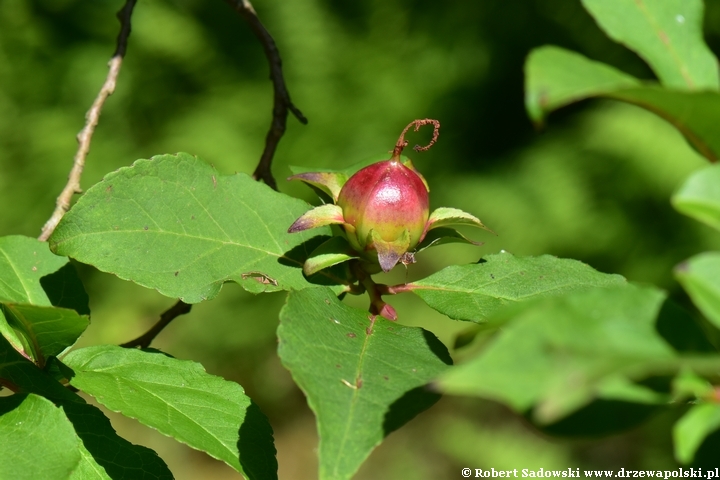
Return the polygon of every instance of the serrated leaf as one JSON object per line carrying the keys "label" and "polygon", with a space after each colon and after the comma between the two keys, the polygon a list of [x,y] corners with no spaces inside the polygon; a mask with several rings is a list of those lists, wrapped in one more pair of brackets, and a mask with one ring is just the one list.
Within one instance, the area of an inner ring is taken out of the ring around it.
{"label": "serrated leaf", "polygon": [[0,457],[2,461],[0,468],[0,477],[21,480],[66,480],[81,461],[81,456],[79,451],[80,443],[71,424],[61,409],[45,398],[31,394],[20,394],[0,398]]}
{"label": "serrated leaf", "polygon": [[432,308],[454,319],[481,322],[498,309],[508,304],[583,290],[598,286],[626,285],[625,279],[618,275],[603,274],[576,260],[562,259],[547,255],[536,257],[516,257],[508,252],[484,256],[478,264],[450,266],[421,280],[408,284],[408,289],[419,296]]}
{"label": "serrated leaf", "polygon": [[603,97],[622,101],[642,107],[656,114],[676,127],[699,153],[713,162],[720,158],[720,138],[716,134],[716,127],[720,120],[720,94],[713,91],[677,91],[650,84],[643,85],[636,79],[602,63],[592,61],[579,54],[556,47],[541,47],[531,52],[526,63],[526,108],[530,117],[538,125],[551,111],[574,102],[591,97]]}
{"label": "serrated leaf", "polygon": [[61,404],[67,417],[71,421],[78,436],[83,442],[82,460],[77,471],[70,478],[74,480],[86,480],[98,478],[109,478],[113,480],[172,480],[173,476],[164,461],[152,450],[143,446],[133,444],[118,435],[113,428],[108,418],[97,408],[82,402],[66,402]]}
{"label": "serrated leaf", "polygon": [[716,164],[693,173],[684,183],[679,190],[672,198],[672,203],[676,210],[719,230],[720,230],[720,164]]}
{"label": "serrated leaf", "polygon": [[583,5],[596,20],[602,29],[614,40],[623,44],[634,51],[648,63],[666,87],[683,89],[718,89],[719,85],[717,60],[704,42],[702,29],[703,19],[703,0],[582,0]]}
{"label": "serrated leaf", "polygon": [[689,294],[695,304],[710,321],[720,328],[720,252],[707,252],[695,256],[675,267],[675,276]]}
{"label": "serrated leaf", "polygon": [[64,363],[76,372],[71,381],[72,385],[93,396],[109,409],[121,413],[225,462],[250,479],[277,479],[277,466],[271,428],[265,417],[244,393],[240,385],[206,373],[199,363],[174,359],[161,354],[107,345],[74,350],[64,358]]}
{"label": "serrated leaf", "polygon": [[[675,360],[677,356],[654,329],[655,320],[665,296],[659,290],[626,285],[622,287],[598,288],[535,302],[519,310],[514,317],[480,354],[463,365],[457,366],[443,375],[437,383],[445,393],[479,396],[502,401],[521,412],[535,405],[534,416],[539,423],[552,423],[606,392],[610,397],[636,401],[645,395],[637,389],[627,390],[628,383],[622,377],[632,380],[635,375],[642,375],[650,364],[664,365]],[[645,396],[644,402],[652,399]]]}
{"label": "serrated leaf", "polygon": [[46,359],[51,356],[57,356],[69,347],[73,345],[89,324],[88,316],[81,316],[74,310],[59,308],[17,304],[0,304],[0,311],[9,325],[22,333],[29,343],[30,353],[35,362],[41,367],[45,366]]}
{"label": "serrated leaf", "polygon": [[673,433],[675,456],[679,463],[686,464],[691,462],[697,450],[708,435],[720,428],[720,405],[712,403],[706,403],[693,406],[674,426]]}
{"label": "serrated leaf", "polygon": [[309,252],[304,243],[314,236],[331,233],[329,228],[291,234],[287,233],[288,227],[310,208],[307,203],[277,192],[243,174],[221,175],[204,161],[183,152],[176,155],[156,156],[149,160],[140,160],[107,176],[99,183],[88,190],[64,217],[49,240],[54,251],[160,292],[188,303],[196,303],[216,296],[224,282],[234,281],[253,293],[311,287],[300,270]]}
{"label": "serrated leaf", "polygon": [[430,379],[447,369],[451,361],[446,349],[431,333],[416,327],[405,327],[376,316],[373,324],[368,313],[343,305],[329,289],[308,289],[291,293],[280,315],[281,323],[278,329],[279,347],[278,352],[283,363],[307,397],[311,409],[315,412],[320,440],[319,448],[320,480],[343,480],[351,477],[371,451],[387,435],[433,404],[440,397],[423,389]]}
{"label": "serrated leaf", "polygon": [[[84,446],[81,450],[83,457],[76,473],[70,478],[77,480],[95,478],[111,478],[115,480],[169,480],[173,478],[165,463],[151,450],[145,447],[134,445],[117,435],[107,418],[97,408],[86,404],[84,400],[57,382],[52,377],[15,351],[5,339],[0,336],[0,383],[22,393],[33,393],[49,399],[61,406]],[[106,471],[109,476],[104,477],[98,473],[101,469]],[[93,458],[89,458],[82,451],[87,451]]]}

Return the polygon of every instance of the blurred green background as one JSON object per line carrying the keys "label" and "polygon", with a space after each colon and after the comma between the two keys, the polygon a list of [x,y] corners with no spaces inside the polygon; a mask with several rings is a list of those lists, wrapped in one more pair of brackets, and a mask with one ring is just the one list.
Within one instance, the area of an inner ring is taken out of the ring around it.
{"label": "blurred green background", "polygon": [[[443,246],[423,253],[407,273],[400,267],[382,281],[395,283],[424,276],[449,264],[475,262],[480,256],[503,249],[518,255],[550,254],[580,259],[601,271],[624,274],[630,280],[658,284],[683,304],[688,304],[671,275],[671,267],[696,252],[720,247],[717,234],[671,210],[669,197],[687,175],[705,163],[667,123],[642,110],[612,102],[586,102],[553,114],[544,133],[535,132],[523,108],[523,61],[531,48],[549,43],[569,48],[648,80],[653,74],[636,55],[607,39],[577,0],[481,0],[472,2],[299,0],[294,1],[256,0],[255,9],[278,43],[292,100],[310,120],[306,127],[290,117],[273,169],[282,191],[314,202],[310,189],[283,181],[292,165],[340,168],[390,151],[403,127],[415,118],[438,118],[442,124],[440,140],[429,152],[408,154],[431,185],[431,207],[452,206],[474,213],[499,235],[468,231],[485,246]],[[108,172],[156,154],[186,151],[201,157],[225,173],[252,172],[262,150],[272,107],[272,88],[263,51],[243,20],[226,3],[196,0],[140,0],[135,10],[129,47],[115,94],[107,100],[81,183],[86,189]],[[115,15],[123,1],[37,0],[1,0],[0,13],[0,234],[37,236],[67,178],[85,114],[104,79],[119,27]],[[656,412],[639,428],[601,438],[556,437],[541,433],[500,404],[474,399],[447,398],[391,436],[370,457],[356,478],[460,478],[460,468],[673,468],[670,426],[680,412]],[[176,357],[201,361],[209,372],[240,382],[267,415],[274,427],[281,479],[316,478],[314,417],[275,354],[277,317],[284,295],[251,296],[230,283],[216,300],[195,306],[163,332],[155,344]],[[122,343],[145,331],[174,300],[78,264],[91,299],[92,324],[80,344]],[[116,429],[133,441],[156,449],[179,479],[241,477],[224,465],[119,415],[110,414]],[[452,349],[455,337],[468,326],[439,316],[413,296],[393,298],[402,323],[427,327]],[[720,2],[712,0],[706,4],[706,39],[715,52],[720,51]],[[408,137],[411,142],[424,143],[430,129]],[[366,300],[354,298],[349,303],[366,309]]]}

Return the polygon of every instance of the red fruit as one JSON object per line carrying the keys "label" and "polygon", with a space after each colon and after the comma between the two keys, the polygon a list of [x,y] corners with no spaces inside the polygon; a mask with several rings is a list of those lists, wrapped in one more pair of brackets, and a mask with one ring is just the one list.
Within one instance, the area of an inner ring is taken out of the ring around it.
{"label": "red fruit", "polygon": [[428,190],[420,176],[415,171],[403,165],[397,158],[373,164],[362,169],[348,179],[340,191],[337,203],[342,209],[345,222],[355,228],[355,232],[348,232],[348,237],[355,237],[360,248],[365,249],[373,241],[369,236],[372,229],[383,240],[390,243],[395,242],[402,238],[406,229],[409,235],[408,249],[414,248],[421,240],[429,215],[429,207]]}

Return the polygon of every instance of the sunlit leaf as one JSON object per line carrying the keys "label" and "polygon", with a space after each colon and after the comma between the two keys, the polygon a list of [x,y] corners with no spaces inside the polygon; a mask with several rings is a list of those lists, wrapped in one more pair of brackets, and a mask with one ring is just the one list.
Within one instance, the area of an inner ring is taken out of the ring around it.
{"label": "sunlit leaf", "polygon": [[684,183],[679,190],[672,198],[673,205],[678,211],[720,230],[720,164],[716,164],[693,173]]}
{"label": "sunlit leaf", "polygon": [[708,435],[720,428],[720,405],[713,403],[706,403],[693,406],[675,425],[673,429],[673,436],[675,451],[675,456],[680,463],[686,464],[691,462],[697,450]]}
{"label": "sunlit leaf", "polygon": [[32,238],[20,236],[0,237],[0,279],[0,302],[23,303],[44,306],[52,305],[40,282],[41,278],[57,271],[67,263],[69,259],[55,255],[50,251],[46,242],[42,242]]}
{"label": "sunlit leaf", "polygon": [[[51,400],[62,407],[84,446],[80,451],[82,457],[78,470],[70,478],[76,480],[112,478],[114,480],[167,480],[173,478],[164,461],[158,457],[156,453],[145,447],[132,444],[116,434],[109,421],[97,407],[86,404],[83,399],[63,386],[34,364],[20,355],[4,338],[0,336],[0,383],[17,391],[38,394]],[[102,470],[107,473],[104,477]]]}
{"label": "sunlit leaf", "polygon": [[92,395],[107,408],[121,413],[225,462],[250,479],[277,479],[277,466],[271,428],[266,418],[244,393],[240,385],[206,373],[200,364],[171,358],[159,353],[153,353],[113,346],[95,346],[72,351],[63,360],[75,373],[70,384]]}
{"label": "sunlit leaf", "polygon": [[69,347],[73,345],[89,324],[88,316],[81,316],[74,310],[59,308],[17,304],[0,304],[0,311],[10,326],[23,333],[24,337],[28,340],[30,353],[35,361],[42,367],[49,356],[57,356]]}
{"label": "sunlit leaf", "polygon": [[703,0],[581,0],[584,6],[596,20],[602,29],[613,39],[623,44],[634,51],[650,65],[665,86],[682,89],[718,89],[719,85],[717,60],[705,43],[703,37]]}
{"label": "sunlit leaf", "polygon": [[[45,242],[21,236],[0,237],[0,332],[18,351],[22,351],[33,358],[38,364],[43,365],[47,357],[57,355],[73,344],[89,324],[87,296],[74,268],[68,264],[68,259],[52,254]],[[53,305],[68,308],[52,308]]]}
{"label": "sunlit leaf", "polygon": [[665,296],[657,289],[628,286],[593,289],[536,302],[519,311],[495,338],[476,357],[444,374],[439,381],[440,389],[447,393],[478,396],[503,401],[521,412],[535,406],[534,418],[541,423],[554,422],[598,397],[647,402],[654,400],[647,390],[636,387],[626,380],[640,374],[654,362],[664,364],[677,358],[672,348],[655,332],[654,324]]}
{"label": "sunlit leaf", "polygon": [[682,284],[697,306],[711,322],[720,328],[720,252],[706,252],[693,257],[679,265],[675,270],[675,276]]}
{"label": "sunlit leaf", "polygon": [[379,317],[372,321],[367,313],[344,305],[327,289],[308,289],[290,293],[287,303],[281,312],[281,323],[278,330],[280,358],[307,397],[309,405],[316,415],[320,442],[319,448],[320,480],[341,480],[350,478],[370,452],[383,438],[437,401],[439,395],[425,391],[424,386],[434,377],[446,370],[451,361],[446,349],[432,334],[420,328],[402,326]]}
{"label": "sunlit leaf", "polygon": [[80,442],[71,424],[61,409],[45,398],[32,394],[20,394],[0,398],[0,457],[2,461],[0,468],[0,477],[21,480],[66,480],[81,461]]}
{"label": "sunlit leaf", "polygon": [[309,253],[304,243],[313,236],[330,233],[329,228],[291,234],[286,231],[294,221],[310,208],[306,203],[277,192],[243,174],[222,175],[204,161],[183,152],[176,155],[163,155],[144,160],[110,174],[86,192],[61,222],[50,239],[52,250],[144,286],[157,289],[162,294],[193,304],[216,296],[225,281],[235,281],[251,292],[275,291],[285,289],[299,289],[313,286],[303,277],[302,264]]}
{"label": "sunlit leaf", "polygon": [[638,80],[611,67],[588,59],[579,54],[555,47],[542,47],[532,51],[526,63],[526,108],[532,120],[539,124],[551,111],[576,101],[592,97],[601,97],[619,100],[642,107],[658,115],[676,127],[699,153],[714,162],[720,157],[720,138],[716,133],[716,127],[720,120],[720,94],[713,91],[690,91],[668,90],[653,84],[640,84]]}
{"label": "sunlit leaf", "polygon": [[625,285],[625,279],[618,275],[603,274],[576,260],[562,259],[547,255],[536,257],[516,257],[508,252],[485,256],[478,264],[450,266],[421,280],[408,284],[407,288],[419,296],[432,308],[454,319],[481,322],[503,305],[582,290],[597,286]]}

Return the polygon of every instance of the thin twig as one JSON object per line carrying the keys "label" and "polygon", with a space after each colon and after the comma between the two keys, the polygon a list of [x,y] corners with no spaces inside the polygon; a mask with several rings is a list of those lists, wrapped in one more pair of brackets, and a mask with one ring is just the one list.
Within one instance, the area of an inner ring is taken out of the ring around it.
{"label": "thin twig", "polygon": [[186,303],[179,299],[178,302],[162,314],[159,321],[144,334],[135,339],[120,345],[121,347],[130,348],[134,347],[147,348],[158,334],[177,317],[190,312],[192,305]]}
{"label": "thin twig", "polygon": [[117,39],[116,49],[109,63],[109,71],[105,81],[90,109],[87,113],[85,126],[77,136],[79,146],[74,158],[74,162],[68,178],[68,182],[57,199],[55,211],[43,227],[39,240],[46,241],[52,233],[70,206],[71,199],[75,193],[81,193],[80,180],[94,131],[98,123],[102,108],[106,100],[114,91],[124,55],[126,51],[131,28],[131,15],[137,0],[126,0],[125,6],[116,14],[122,26]]}
{"label": "thin twig", "polygon": [[307,124],[308,120],[292,102],[285,83],[282,70],[282,64],[279,52],[274,40],[268,31],[261,22],[249,0],[226,0],[249,24],[251,29],[261,43],[269,63],[270,71],[270,78],[273,83],[274,91],[273,117],[266,139],[265,147],[258,164],[253,174],[253,179],[262,180],[273,189],[277,190],[277,184],[271,172],[271,165],[276,148],[286,129],[288,112],[292,112],[297,119],[303,124]]}

